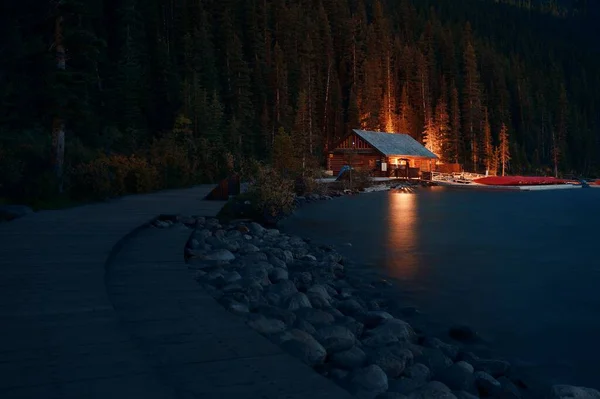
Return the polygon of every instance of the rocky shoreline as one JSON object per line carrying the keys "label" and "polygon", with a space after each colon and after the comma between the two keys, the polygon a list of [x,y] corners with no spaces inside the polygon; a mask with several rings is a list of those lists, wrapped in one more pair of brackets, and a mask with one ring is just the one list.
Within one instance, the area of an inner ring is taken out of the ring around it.
{"label": "rocky shoreline", "polygon": [[[515,399],[535,397],[593,399],[600,399],[600,392],[592,389],[562,385],[547,388],[544,392],[532,391],[525,381],[513,374],[509,362],[497,359],[482,359],[465,349],[463,344],[477,339],[476,333],[467,327],[454,328],[449,333],[449,343],[414,329],[401,316],[379,285],[391,285],[381,280],[365,281],[345,267],[349,262],[332,247],[315,244],[296,236],[290,236],[248,221],[233,221],[225,225],[215,218],[181,218],[180,222],[193,229],[184,251],[189,268],[196,270],[196,278],[200,285],[229,311],[245,319],[248,326],[254,329],[357,397],[366,399],[423,398],[456,399],[489,398]],[[167,227],[173,222],[157,221],[156,227]]]}

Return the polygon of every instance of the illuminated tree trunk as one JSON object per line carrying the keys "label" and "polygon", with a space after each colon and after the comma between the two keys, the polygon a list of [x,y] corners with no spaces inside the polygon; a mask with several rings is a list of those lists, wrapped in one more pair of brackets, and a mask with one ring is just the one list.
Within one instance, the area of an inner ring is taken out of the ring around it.
{"label": "illuminated tree trunk", "polygon": [[501,129],[499,137],[499,160],[501,164],[501,168],[502,176],[504,176],[509,162],[511,158],[510,154],[509,137],[507,127],[503,122]]}
{"label": "illuminated tree trunk", "polygon": [[[57,178],[59,182],[59,192],[63,192],[63,179],[64,161],[65,139],[65,124],[60,111],[53,119],[52,141],[52,160]],[[66,69],[66,54],[63,42],[62,28],[63,20],[63,16],[57,16],[55,22],[54,46],[55,50],[56,68],[62,71]]]}

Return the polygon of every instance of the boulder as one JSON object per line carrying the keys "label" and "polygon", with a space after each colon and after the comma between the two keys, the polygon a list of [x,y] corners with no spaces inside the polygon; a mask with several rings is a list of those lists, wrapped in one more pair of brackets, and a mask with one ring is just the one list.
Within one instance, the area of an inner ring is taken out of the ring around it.
{"label": "boulder", "polygon": [[266,233],[266,229],[258,223],[252,222],[247,226],[249,230],[249,231],[252,235],[261,236]]}
{"label": "boulder", "polygon": [[275,319],[279,320],[283,322],[288,326],[292,326],[296,320],[296,316],[293,312],[273,306],[264,304],[260,304],[252,310],[270,319]]}
{"label": "boulder", "polygon": [[549,399],[600,399],[600,391],[594,389],[582,387],[573,386],[565,385],[553,385],[548,396]]}
{"label": "boulder", "polygon": [[246,323],[252,328],[262,334],[274,334],[279,333],[285,330],[285,323],[280,320],[274,319],[270,319],[261,315],[258,317],[256,317],[250,320]]}
{"label": "boulder", "polygon": [[404,374],[405,376],[424,383],[429,382],[431,377],[431,373],[428,367],[420,363],[416,363],[406,368]]}
{"label": "boulder", "polygon": [[361,367],[366,363],[367,357],[363,350],[355,346],[347,350],[331,354],[331,361],[334,366],[340,368],[340,369],[351,370]]}
{"label": "boulder", "polygon": [[229,250],[225,249],[217,249],[213,251],[208,253],[204,256],[204,260],[211,261],[218,261],[227,262],[231,261],[235,259],[235,256]]}
{"label": "boulder", "polygon": [[326,301],[328,302],[332,299],[326,287],[322,285],[316,284],[308,288],[306,292],[309,296],[312,295],[318,296],[322,298]]}
{"label": "boulder", "polygon": [[345,315],[349,316],[353,316],[364,313],[365,311],[364,307],[360,303],[353,299],[347,299],[341,301],[337,303],[336,307],[339,311]]}
{"label": "boulder", "polygon": [[304,293],[300,292],[296,292],[289,297],[287,301],[287,309],[294,311],[301,308],[311,308],[312,306],[309,299]]}
{"label": "boulder", "polygon": [[296,338],[290,339],[282,343],[282,348],[292,355],[300,359],[307,364],[312,367],[316,366],[323,363],[326,357],[327,353],[324,347],[310,335],[306,334],[300,339]]}
{"label": "boulder", "polygon": [[449,387],[450,389],[460,391],[466,391],[470,393],[476,393],[477,391],[475,384],[475,379],[472,366],[467,363],[461,361],[452,365],[436,374],[436,379]]}
{"label": "boulder", "polygon": [[298,292],[297,288],[292,281],[288,280],[282,280],[268,287],[267,291],[275,295],[282,300],[289,298],[293,294]]}
{"label": "boulder", "polygon": [[501,385],[495,378],[488,374],[482,371],[478,371],[473,374],[475,380],[475,384],[479,392],[480,396],[493,396],[497,394],[501,391]]}
{"label": "boulder", "polygon": [[458,399],[478,399],[480,398],[476,395],[465,391],[454,391],[454,393],[457,398]]}
{"label": "boulder", "polygon": [[285,269],[278,267],[274,267],[269,273],[269,278],[271,282],[271,283],[275,284],[279,282],[280,281],[289,279],[288,278],[288,271]]}
{"label": "boulder", "polygon": [[456,397],[448,387],[442,383],[437,381],[432,381],[417,389],[411,392],[407,395],[408,399],[456,399]]}
{"label": "boulder", "polygon": [[431,370],[432,378],[436,378],[437,374],[452,365],[452,361],[439,349],[435,348],[423,348],[422,354],[415,357],[415,362],[424,364]]}
{"label": "boulder", "polygon": [[435,348],[439,349],[447,356],[454,361],[458,357],[459,351],[459,347],[457,346],[445,343],[437,338],[427,337],[423,342],[423,346],[431,348]]}
{"label": "boulder", "polygon": [[371,365],[360,369],[356,369],[352,374],[351,379],[352,387],[357,396],[363,398],[375,398],[378,394],[383,393],[388,390],[388,378],[384,371],[378,365]]}
{"label": "boulder", "polygon": [[416,335],[414,331],[411,326],[407,323],[401,320],[397,319],[388,319],[379,326],[371,330],[368,330],[364,333],[369,336],[386,335],[392,335],[396,336],[398,341],[407,342],[412,342],[416,339]]}
{"label": "boulder", "polygon": [[[408,355],[403,356],[397,355],[387,348],[384,347],[378,348],[369,351],[368,358],[368,363],[378,365],[386,374],[391,379],[401,376],[405,369]],[[409,352],[411,360],[413,355]]]}
{"label": "boulder", "polygon": [[336,325],[330,325],[318,329],[315,337],[329,353],[333,353],[347,350],[353,347],[356,341],[354,334],[348,329],[342,326]]}
{"label": "boulder", "polygon": [[481,359],[476,361],[475,361],[473,365],[477,371],[483,371],[487,373],[496,378],[507,375],[510,369],[510,363],[506,361],[502,360],[490,359]]}
{"label": "boulder", "polygon": [[406,396],[396,392],[386,392],[377,396],[375,399],[406,399]]}
{"label": "boulder", "polygon": [[270,285],[270,282],[268,278],[268,273],[264,266],[259,264],[250,264],[242,269],[242,276],[244,280],[247,284],[253,283],[257,283],[263,286]]}
{"label": "boulder", "polygon": [[308,322],[314,326],[320,327],[326,325],[332,324],[335,320],[333,316],[329,313],[323,310],[306,307],[304,308],[296,309],[295,313],[299,318]]}
{"label": "boulder", "polygon": [[[307,333],[312,335],[316,334],[316,330],[314,326],[310,323],[308,321],[297,318],[295,324],[294,324],[296,328]],[[303,308],[306,309],[310,309],[308,308]]]}
{"label": "boulder", "polygon": [[374,311],[369,311],[364,314],[362,318],[363,325],[368,328],[372,328],[376,327],[380,325],[386,321],[395,318],[390,314],[383,311],[376,310]]}
{"label": "boulder", "polygon": [[234,271],[230,272],[229,272],[223,275],[224,280],[227,285],[239,282],[242,278],[240,274],[238,272]]}
{"label": "boulder", "polygon": [[422,381],[414,378],[406,377],[400,377],[399,379],[389,380],[389,391],[398,393],[406,395],[426,385],[428,381]]}
{"label": "boulder", "polygon": [[499,399],[522,399],[523,396],[516,385],[512,381],[506,377],[503,376],[498,378],[498,381],[501,385],[501,391],[499,395]]}

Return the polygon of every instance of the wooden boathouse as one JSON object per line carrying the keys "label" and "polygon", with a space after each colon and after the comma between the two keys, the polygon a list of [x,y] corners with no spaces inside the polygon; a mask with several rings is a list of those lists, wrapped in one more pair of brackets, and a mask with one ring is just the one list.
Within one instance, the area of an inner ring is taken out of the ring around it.
{"label": "wooden boathouse", "polygon": [[355,129],[335,146],[327,155],[327,167],[336,176],[345,165],[372,172],[372,176],[383,177],[422,178],[434,171],[438,157],[422,145],[408,134],[367,131]]}

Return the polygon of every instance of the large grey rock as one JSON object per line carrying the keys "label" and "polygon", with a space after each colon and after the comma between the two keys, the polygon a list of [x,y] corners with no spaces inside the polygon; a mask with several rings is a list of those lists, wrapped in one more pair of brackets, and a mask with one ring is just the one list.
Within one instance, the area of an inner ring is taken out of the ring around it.
{"label": "large grey rock", "polygon": [[347,350],[331,354],[331,361],[333,365],[340,368],[340,369],[351,370],[361,367],[366,363],[367,357],[363,350],[355,346]]}
{"label": "large grey rock", "polygon": [[510,369],[510,363],[506,361],[493,359],[482,359],[475,361],[473,365],[477,371],[483,371],[487,373],[496,378],[507,375]]}
{"label": "large grey rock", "polygon": [[280,320],[267,318],[261,315],[261,316],[248,320],[247,324],[251,327],[257,331],[262,334],[275,334],[284,331],[286,327],[284,322]]}
{"label": "large grey rock", "polygon": [[382,332],[377,334],[364,336],[361,340],[362,344],[368,347],[374,348],[379,347],[390,345],[398,342],[398,338],[396,335],[389,332]]}
{"label": "large grey rock", "polygon": [[364,325],[353,318],[348,316],[344,316],[344,317],[338,319],[336,323],[343,326],[347,328],[354,334],[357,339],[362,336],[364,329]]}
{"label": "large grey rock", "polygon": [[275,295],[281,300],[285,300],[298,291],[294,283],[289,280],[282,280],[268,287],[267,291]]}
{"label": "large grey rock", "polygon": [[318,329],[315,337],[325,348],[329,353],[333,353],[347,350],[353,347],[356,341],[356,339],[353,333],[345,327],[337,325],[330,325]]}
{"label": "large grey rock", "polygon": [[298,290],[305,291],[311,286],[312,282],[312,277],[311,273],[307,272],[295,272],[290,275],[290,280],[294,283]]}
{"label": "large grey rock", "polygon": [[300,318],[308,322],[314,326],[320,327],[331,324],[335,321],[334,317],[329,313],[325,311],[320,309],[308,308],[302,308],[295,311],[296,315]]}
{"label": "large grey rock", "polygon": [[427,337],[423,342],[423,346],[431,348],[435,348],[439,349],[447,356],[454,361],[458,357],[459,351],[459,347],[451,344],[445,343],[437,338]]}
{"label": "large grey rock", "polygon": [[252,235],[263,236],[261,235],[265,234],[266,230],[264,227],[257,223],[253,222],[251,222],[247,227]]}
{"label": "large grey rock", "polygon": [[310,335],[306,334],[300,339],[296,338],[290,339],[282,343],[282,348],[292,355],[300,359],[308,365],[313,367],[324,362],[327,353],[324,347]]}
{"label": "large grey rock", "polygon": [[405,377],[403,376],[398,379],[390,380],[389,383],[389,391],[399,393],[406,395],[413,391],[426,385],[428,381],[423,381],[415,378]]}
{"label": "large grey rock", "polygon": [[309,295],[313,295],[318,296],[322,298],[326,301],[328,302],[332,299],[328,291],[325,286],[318,284],[316,284],[308,288],[306,293]]}
{"label": "large grey rock", "polygon": [[226,262],[231,261],[235,259],[235,256],[229,250],[225,249],[217,249],[205,255],[204,259],[210,261],[224,261]]}
{"label": "large grey rock", "polygon": [[379,348],[369,351],[368,358],[368,363],[378,365],[386,374],[390,378],[395,378],[401,375],[405,369],[408,357],[413,358],[411,353],[403,355],[399,353],[397,354],[391,351],[390,349],[383,347],[384,348]]}
{"label": "large grey rock", "polygon": [[423,348],[422,355],[415,357],[415,362],[424,364],[429,368],[432,374],[432,378],[436,378],[437,374],[448,367],[452,365],[452,361],[439,349],[435,348]]}
{"label": "large grey rock", "polygon": [[248,254],[256,252],[259,252],[260,250],[258,247],[250,243],[245,243],[240,246],[239,251],[242,254]]}
{"label": "large grey rock", "polygon": [[300,341],[309,341],[313,339],[312,335],[296,328],[291,328],[293,329],[286,330],[280,333],[276,334],[272,337],[275,342],[282,345],[286,341],[294,339]]}
{"label": "large grey rock", "polygon": [[354,316],[358,314],[361,314],[365,312],[365,308],[357,301],[353,299],[347,299],[341,301],[337,303],[336,307],[339,311],[345,315],[350,316]]}
{"label": "large grey rock", "polygon": [[436,379],[449,387],[450,389],[460,391],[466,391],[472,393],[476,393],[475,379],[473,374],[473,370],[471,366],[464,362],[458,362],[443,370],[436,374]]}
{"label": "large grey rock", "polygon": [[429,382],[431,377],[431,373],[428,367],[420,363],[416,363],[410,366],[405,369],[404,374],[407,377],[414,379],[418,381],[422,381],[424,383]]}
{"label": "large grey rock", "polygon": [[292,310],[296,310],[302,308],[311,308],[312,306],[309,299],[304,293],[300,292],[296,292],[289,297],[287,301],[287,309]]}
{"label": "large grey rock", "polygon": [[386,392],[381,394],[380,394],[374,399],[406,399],[406,396],[402,394],[395,392]]}
{"label": "large grey rock", "polygon": [[242,269],[242,275],[243,279],[249,283],[257,283],[263,286],[271,284],[268,278],[268,273],[264,266],[260,264],[251,264],[246,266],[246,267]]}
{"label": "large grey rock", "polygon": [[453,392],[457,398],[458,399],[479,399],[479,396],[476,395],[465,391],[455,391]]}
{"label": "large grey rock", "polygon": [[293,312],[273,306],[264,304],[265,305],[260,305],[255,308],[254,311],[270,319],[276,319],[284,322],[288,327],[294,324],[296,320],[296,316]]}
{"label": "large grey rock", "polygon": [[357,396],[363,398],[374,398],[379,394],[388,390],[388,378],[384,371],[379,366],[373,365],[369,366],[355,370],[352,374],[351,380],[353,389]]}
{"label": "large grey rock", "polygon": [[376,327],[380,325],[387,320],[395,318],[392,315],[384,311],[377,310],[375,311],[370,311],[366,312],[362,318],[363,324],[368,328],[372,328]]}
{"label": "large grey rock", "polygon": [[581,387],[565,385],[553,385],[548,396],[549,399],[600,399],[600,391],[590,388]]}
{"label": "large grey rock", "polygon": [[498,377],[498,381],[501,385],[501,391],[499,395],[499,399],[522,399],[523,396],[516,385],[508,378],[504,376]]}
{"label": "large grey rock", "polygon": [[475,384],[481,396],[493,396],[497,394],[501,391],[501,385],[495,378],[488,374],[482,371],[478,371],[473,374],[475,380]]}
{"label": "large grey rock", "polygon": [[401,320],[397,319],[388,319],[379,326],[371,330],[368,330],[364,333],[369,336],[383,335],[390,334],[396,336],[398,341],[411,342],[415,340],[416,336],[415,332],[409,324]]}
{"label": "large grey rock", "polygon": [[329,301],[323,297],[319,295],[312,293],[308,293],[307,296],[309,299],[311,303],[312,307],[319,309],[327,309],[331,307],[331,305]]}
{"label": "large grey rock", "polygon": [[242,278],[240,274],[238,272],[234,271],[224,274],[223,277],[224,279],[226,284],[231,284],[239,282]]}
{"label": "large grey rock", "polygon": [[287,269],[287,265],[285,261],[275,256],[271,255],[269,255],[268,258],[268,262],[274,266],[280,268],[288,270]]}
{"label": "large grey rock", "polygon": [[297,318],[295,323],[295,327],[300,330],[312,335],[316,334],[316,330],[314,326],[312,324],[305,320],[298,318]]}
{"label": "large grey rock", "polygon": [[270,281],[274,284],[280,282],[278,281],[287,280],[288,278],[288,271],[285,269],[279,267],[275,267],[269,273],[269,277]]}
{"label": "large grey rock", "polygon": [[442,383],[437,381],[432,381],[421,387],[411,392],[407,395],[408,399],[456,399],[456,397],[448,387]]}

